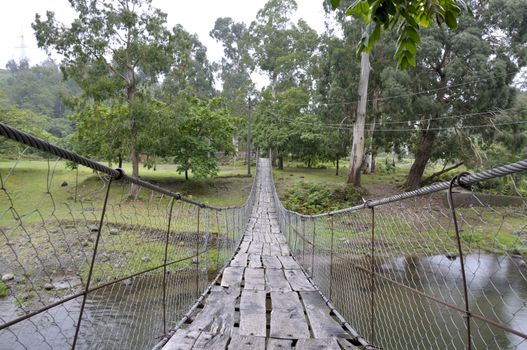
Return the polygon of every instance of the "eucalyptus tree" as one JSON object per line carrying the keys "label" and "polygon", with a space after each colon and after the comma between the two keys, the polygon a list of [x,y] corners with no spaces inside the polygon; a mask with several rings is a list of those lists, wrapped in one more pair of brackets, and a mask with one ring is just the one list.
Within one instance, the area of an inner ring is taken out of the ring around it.
{"label": "eucalyptus tree", "polygon": [[[50,51],[54,51],[62,56],[61,68],[65,77],[70,77],[79,85],[85,97],[94,101],[103,101],[107,99],[117,99],[127,103],[130,156],[132,163],[132,176],[139,177],[139,163],[138,132],[145,127],[133,111],[137,96],[144,89],[158,81],[160,75],[167,73],[173,61],[173,44],[174,36],[166,26],[166,14],[151,6],[151,0],[69,0],[70,4],[77,16],[69,26],[57,21],[54,12],[48,11],[45,19],[37,14],[33,26],[39,47]],[[131,195],[135,197],[140,189],[136,186],[132,186]]]}
{"label": "eucalyptus tree", "polygon": [[510,84],[518,71],[520,62],[506,53],[508,45],[493,38],[499,34],[499,28],[484,20],[482,14],[488,9],[484,6],[478,7],[473,3],[475,17],[463,16],[456,31],[440,26],[432,26],[421,32],[421,42],[418,54],[416,67],[403,73],[388,68],[383,73],[386,88],[382,90],[387,95],[403,95],[398,99],[390,99],[383,103],[383,108],[406,122],[391,125],[392,132],[404,132],[411,141],[410,148],[416,157],[406,180],[406,188],[414,189],[420,186],[425,167],[431,159],[451,159],[462,158],[469,162],[477,158],[476,150],[487,142],[491,142],[498,129],[491,126],[501,124],[498,111],[509,108],[514,100],[514,89]]}

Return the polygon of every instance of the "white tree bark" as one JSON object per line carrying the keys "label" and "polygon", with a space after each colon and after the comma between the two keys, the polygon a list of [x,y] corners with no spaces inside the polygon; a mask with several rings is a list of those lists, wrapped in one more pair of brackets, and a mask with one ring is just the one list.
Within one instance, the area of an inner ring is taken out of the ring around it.
{"label": "white tree bark", "polygon": [[366,111],[368,96],[368,85],[370,69],[369,54],[370,53],[362,52],[361,59],[361,72],[358,91],[359,97],[359,102],[357,108],[357,115],[353,127],[353,135],[352,146],[350,154],[350,170],[347,182],[352,183],[356,186],[361,186],[361,170],[364,158],[365,139],[364,130],[365,132]]}

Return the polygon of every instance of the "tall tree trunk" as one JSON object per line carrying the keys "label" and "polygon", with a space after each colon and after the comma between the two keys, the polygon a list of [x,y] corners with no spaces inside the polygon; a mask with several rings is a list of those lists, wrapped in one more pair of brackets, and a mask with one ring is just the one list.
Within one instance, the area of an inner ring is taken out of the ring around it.
{"label": "tall tree trunk", "polygon": [[283,170],[284,169],[283,160],[283,156],[281,155],[279,156],[278,157],[278,168],[279,170]]}
{"label": "tall tree trunk", "polygon": [[339,156],[340,155],[336,154],[336,174],[334,175],[338,176],[339,174]]}
{"label": "tall tree trunk", "polygon": [[186,169],[185,172],[185,180],[188,180],[188,169]]}
{"label": "tall tree trunk", "polygon": [[[133,109],[133,104],[135,97],[135,85],[130,85],[127,90],[127,97],[128,107],[131,120],[130,129],[130,156],[132,164],[132,177],[139,178],[139,158],[137,146],[137,137],[138,131]],[[135,184],[131,184],[131,188],[130,197],[136,199],[139,193],[140,187]]]}
{"label": "tall tree trunk", "polygon": [[370,69],[371,69],[369,61],[369,53],[363,52],[361,56],[361,74],[359,82],[359,102],[357,108],[357,114],[356,119],[353,125],[353,138],[350,156],[350,169],[347,181],[347,183],[352,183],[356,186],[361,186],[361,172],[364,156],[364,132],[366,116],[367,98],[368,84]]}
{"label": "tall tree trunk", "polygon": [[118,157],[118,166],[121,170],[122,167],[123,159],[121,154],[119,154]]}
{"label": "tall tree trunk", "polygon": [[[421,183],[421,179],[427,164],[432,154],[433,146],[436,137],[436,133],[429,131],[431,119],[426,130],[422,130],[417,151],[415,155],[415,159],[409,172],[405,185],[408,190],[414,190],[420,187]],[[447,76],[444,71],[445,68],[448,64],[449,58],[451,51],[447,46],[443,52],[440,64],[435,70],[437,71],[439,80],[439,88],[437,92],[436,99],[436,103],[444,103],[445,99],[448,80]]]}
{"label": "tall tree trunk", "polygon": [[421,183],[421,179],[424,172],[426,166],[431,156],[436,135],[435,133],[427,130],[423,130],[421,136],[419,144],[417,151],[415,155],[415,159],[409,172],[405,186],[407,190],[414,190],[420,187]]}

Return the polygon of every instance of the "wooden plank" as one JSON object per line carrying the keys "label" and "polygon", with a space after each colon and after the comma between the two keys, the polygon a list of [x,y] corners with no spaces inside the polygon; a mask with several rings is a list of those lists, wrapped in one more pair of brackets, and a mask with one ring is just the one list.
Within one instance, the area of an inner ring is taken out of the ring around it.
{"label": "wooden plank", "polygon": [[269,338],[267,344],[267,350],[285,350],[292,349],[292,340],[284,339],[279,339]]}
{"label": "wooden plank", "polygon": [[192,331],[188,329],[178,329],[175,333],[163,347],[162,350],[187,350],[192,349],[201,332],[194,330]]}
{"label": "wooden plank", "polygon": [[247,249],[249,248],[250,242],[251,241],[245,241],[245,240],[240,243],[238,254],[239,253],[247,253]]}
{"label": "wooden plank", "polygon": [[231,264],[230,265],[234,267],[245,267],[247,266],[247,262],[248,254],[246,253],[238,253],[231,262]]}
{"label": "wooden plank", "polygon": [[265,268],[270,269],[281,269],[282,267],[282,265],[276,256],[262,256],[262,261]]}
{"label": "wooden plank", "polygon": [[240,313],[239,334],[249,336],[259,336],[266,337],[266,291],[250,290],[243,290],[240,301]]}
{"label": "wooden plank", "polygon": [[267,256],[271,255],[270,252],[270,243],[264,243],[263,245],[262,254],[260,255],[263,255]]}
{"label": "wooden plank", "polygon": [[265,342],[266,338],[262,337],[236,335],[232,337],[232,338],[229,344],[228,350],[265,350]]}
{"label": "wooden plank", "polygon": [[270,245],[270,255],[273,256],[280,256],[282,254],[281,251],[280,245],[277,243],[273,243],[271,244]]}
{"label": "wooden plank", "polygon": [[263,243],[259,242],[255,242],[253,241],[248,249],[248,253],[250,254],[254,254],[261,255],[262,253],[262,251]]}
{"label": "wooden plank", "polygon": [[206,299],[204,307],[196,316],[188,328],[191,331],[202,331],[215,334],[225,334],[230,335],[234,324],[235,306],[235,301],[240,294],[240,290],[236,288],[230,288],[226,289],[219,287],[213,289]]}
{"label": "wooden plank", "polygon": [[300,294],[302,298],[311,327],[313,333],[315,338],[331,338],[335,337],[340,338],[350,338],[349,334],[330,316],[330,310],[318,292],[301,292]]}
{"label": "wooden plank", "polygon": [[290,254],[290,250],[288,246],[285,242],[283,244],[281,241],[280,245],[281,253],[282,256],[289,256]]}
{"label": "wooden plank", "polygon": [[265,290],[264,270],[260,269],[246,268],[245,271],[245,280],[244,289],[253,290]]}
{"label": "wooden plank", "polygon": [[230,338],[230,335],[224,334],[217,334],[205,332],[202,332],[198,338],[196,342],[193,347],[193,349],[224,350],[227,346],[227,344]]}
{"label": "wooden plank", "polygon": [[223,287],[233,287],[238,288],[240,287],[243,276],[244,268],[242,267],[226,267],[223,272],[222,276],[221,285]]}
{"label": "wooden plank", "polygon": [[262,266],[261,258],[260,255],[254,254],[250,254],[249,257],[249,267],[252,268],[261,268]]}
{"label": "wooden plank", "polygon": [[349,342],[348,340],[344,339],[337,339],[337,341],[342,350],[359,350],[359,348]]}
{"label": "wooden plank", "polygon": [[283,270],[279,269],[266,269],[265,273],[266,285],[266,290],[271,291],[291,291],[291,288],[284,275]]}
{"label": "wooden plank", "polygon": [[294,291],[316,291],[315,287],[309,282],[304,274],[301,270],[284,270],[286,278]]}
{"label": "wooden plank", "polygon": [[278,258],[282,264],[283,268],[288,270],[292,269],[299,270],[301,269],[297,262],[296,262],[292,256],[279,256]]}
{"label": "wooden plank", "polygon": [[310,336],[307,321],[304,315],[304,310],[296,292],[272,292],[271,295],[272,310],[271,315],[271,319],[270,336],[276,338],[294,339],[307,338]]}
{"label": "wooden plank", "polygon": [[332,338],[330,339],[299,339],[296,345],[296,349],[311,350],[319,350],[323,349],[332,350],[340,350],[339,346],[336,339]]}

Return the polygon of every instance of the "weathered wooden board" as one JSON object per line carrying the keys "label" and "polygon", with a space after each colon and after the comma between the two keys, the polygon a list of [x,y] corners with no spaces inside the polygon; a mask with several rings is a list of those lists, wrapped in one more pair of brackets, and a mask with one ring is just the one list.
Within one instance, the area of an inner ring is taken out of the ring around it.
{"label": "weathered wooden board", "polygon": [[264,269],[260,269],[246,268],[244,276],[245,280],[244,281],[244,289],[253,290],[261,290],[261,291],[265,290]]}
{"label": "weathered wooden board", "polygon": [[324,349],[329,350],[341,350],[335,338],[330,339],[299,339],[296,345],[296,349],[311,350],[320,350]]}
{"label": "weathered wooden board", "polygon": [[213,289],[205,301],[204,307],[197,315],[188,328],[189,331],[202,331],[217,334],[225,334],[230,335],[234,324],[235,302],[240,293],[239,288],[223,288],[219,287]]}
{"label": "weathered wooden board", "polygon": [[195,343],[192,349],[222,350],[226,348],[231,335],[223,334],[219,334],[204,332],[202,332]]}
{"label": "weathered wooden board", "polygon": [[291,286],[294,291],[314,291],[316,290],[313,285],[309,282],[304,274],[301,270],[284,270],[287,279]]}
{"label": "weathered wooden board", "polygon": [[249,263],[248,263],[250,268],[260,268],[262,267],[261,256],[257,254],[250,254],[249,257]]}
{"label": "weathered wooden board", "polygon": [[244,267],[226,267],[223,272],[222,276],[221,285],[223,287],[232,287],[239,288],[241,284],[241,282],[243,278]]}
{"label": "weathered wooden board", "polygon": [[270,336],[276,338],[293,339],[308,338],[310,334],[308,327],[307,321],[305,317],[302,305],[296,292],[271,292],[271,298],[272,308],[271,315]]}
{"label": "weathered wooden board", "polygon": [[265,273],[266,285],[266,290],[274,292],[275,291],[291,291],[291,288],[284,275],[283,270],[279,269],[266,269]]}
{"label": "weathered wooden board", "polygon": [[280,242],[281,255],[284,256],[289,256],[290,254],[290,250],[288,246],[284,241],[284,243]]}
{"label": "weathered wooden board", "polygon": [[190,331],[187,329],[178,329],[175,333],[163,347],[162,350],[186,350],[191,349],[195,343],[201,332],[199,331]]}
{"label": "weathered wooden board", "polygon": [[265,343],[266,339],[263,337],[261,337],[236,335],[235,334],[230,341],[228,349],[231,350],[265,350]]}
{"label": "weathered wooden board", "polygon": [[238,253],[247,253],[247,251],[250,245],[250,241],[242,241],[240,244]]}
{"label": "weathered wooden board", "polygon": [[250,254],[254,254],[261,255],[262,253],[263,243],[259,242],[255,242],[253,241],[248,249],[248,253]]}
{"label": "weathered wooden board", "polygon": [[282,268],[282,265],[280,261],[276,256],[262,256],[262,260],[263,264],[266,269],[278,269]]}
{"label": "weathered wooden board", "polygon": [[270,251],[269,255],[274,256],[279,256],[282,254],[281,251],[280,244],[276,242],[277,243],[271,243],[270,246]]}
{"label": "weathered wooden board", "polygon": [[245,267],[247,266],[247,262],[248,254],[246,253],[239,253],[237,254],[236,254],[230,265],[234,267]]}
{"label": "weathered wooden board", "polygon": [[300,270],[300,266],[298,264],[294,259],[292,256],[279,256],[278,258],[282,264],[283,268],[289,270],[291,269]]}
{"label": "weathered wooden board", "polygon": [[240,315],[239,334],[249,336],[259,336],[266,337],[266,295],[265,291],[253,290],[243,290],[240,301]]}
{"label": "weathered wooden board", "polygon": [[337,341],[340,346],[342,350],[359,350],[359,348],[349,342],[348,340],[344,339],[337,339]]}
{"label": "weathered wooden board", "polygon": [[284,339],[279,339],[269,338],[267,344],[267,350],[287,350],[292,349],[292,340]]}
{"label": "weathered wooden board", "polygon": [[330,316],[330,310],[318,292],[301,292],[300,294],[302,298],[311,327],[313,334],[315,338],[350,338],[349,334]]}

